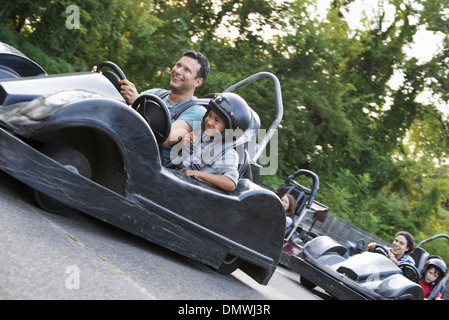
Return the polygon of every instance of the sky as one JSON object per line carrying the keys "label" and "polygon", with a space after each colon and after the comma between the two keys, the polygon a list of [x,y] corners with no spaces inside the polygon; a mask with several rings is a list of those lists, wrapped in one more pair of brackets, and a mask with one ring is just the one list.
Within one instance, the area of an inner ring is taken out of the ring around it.
{"label": "sky", "polygon": [[[363,29],[364,27],[361,21],[364,16],[367,16],[375,21],[380,9],[385,11],[384,23],[381,28],[385,30],[394,19],[395,11],[395,7],[390,4],[388,0],[357,0],[349,4],[347,11],[343,12],[346,20],[351,28],[356,29]],[[404,49],[404,52],[410,57],[414,57],[418,59],[418,63],[422,64],[428,61],[443,48],[442,42],[445,35],[426,30],[424,27],[420,27],[414,38],[414,43]],[[430,103],[438,106],[445,116],[449,118],[449,105],[443,102],[433,95],[428,91],[424,91],[417,100],[423,103]],[[317,10],[312,10],[308,13],[324,20],[332,0],[316,0]],[[389,82],[390,87],[395,90],[400,86],[404,78],[400,70],[395,70],[393,77]],[[222,36],[233,38],[239,32],[230,28],[225,22],[223,26],[218,33]],[[273,34],[281,32],[278,30],[264,30],[268,40]],[[449,17],[449,7],[443,12]],[[413,4],[419,13],[420,8],[418,4]],[[411,19],[410,23],[416,23],[419,21]],[[414,0],[409,0],[412,4]],[[284,1],[282,0],[272,0],[275,1]]]}
{"label": "sky", "polygon": [[[361,26],[360,20],[365,14],[370,17],[374,17],[377,15],[379,8],[379,2],[381,3],[385,12],[385,25],[394,18],[394,11],[395,9],[393,5],[388,4],[388,1],[378,0],[357,0],[349,5],[350,11],[345,13],[344,15],[350,27],[355,28],[360,28]],[[442,48],[442,41],[445,34],[439,33],[435,33],[421,28],[417,33],[414,39],[415,43],[410,48],[406,49],[406,53],[410,56],[416,57],[419,61],[421,63],[428,61]],[[325,14],[330,5],[331,0],[317,0],[318,11],[322,14]],[[449,8],[447,11],[449,15]],[[419,9],[418,6],[415,8]]]}
{"label": "sky", "polygon": [[[417,58],[420,64],[424,63],[432,59],[434,55],[440,51],[443,47],[442,42],[445,35],[440,32],[436,33],[425,29],[424,27],[420,27],[414,38],[414,43],[404,50],[408,56]],[[385,24],[383,28],[388,27],[388,22],[393,20],[395,11],[394,6],[383,0],[357,0],[350,4],[349,9],[344,15],[348,23],[351,28],[361,28],[361,18],[365,15],[371,17],[375,17],[379,10],[379,1],[382,7],[385,11]],[[429,91],[425,89],[417,98],[418,102],[437,105],[446,118],[449,118],[449,105],[440,100]],[[393,76],[389,82],[390,87],[396,89],[403,81],[404,77],[400,70],[396,70]],[[318,11],[325,13],[330,5],[330,0],[317,0]],[[449,14],[449,7],[444,13]],[[420,9],[417,5],[416,9]],[[415,22],[411,19],[411,23]]]}

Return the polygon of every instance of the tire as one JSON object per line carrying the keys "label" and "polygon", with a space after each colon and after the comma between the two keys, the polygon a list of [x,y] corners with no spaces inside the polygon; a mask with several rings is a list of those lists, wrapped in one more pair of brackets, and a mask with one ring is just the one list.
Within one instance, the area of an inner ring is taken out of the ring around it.
{"label": "tire", "polygon": [[[82,153],[71,147],[63,145],[47,145],[39,151],[71,170],[87,178],[91,179],[92,175],[92,168],[87,158]],[[36,204],[42,209],[51,213],[62,213],[70,209],[70,207],[63,203],[32,188],[31,193],[31,197]]]}
{"label": "tire", "polygon": [[317,286],[314,283],[307,279],[301,276],[299,278],[301,285],[302,285],[308,289],[311,290],[315,288]]}
{"label": "tire", "polygon": [[235,256],[231,255],[227,255],[220,266],[215,270],[219,273],[224,275],[228,275],[230,274],[239,268],[242,262],[243,261],[239,258]]}

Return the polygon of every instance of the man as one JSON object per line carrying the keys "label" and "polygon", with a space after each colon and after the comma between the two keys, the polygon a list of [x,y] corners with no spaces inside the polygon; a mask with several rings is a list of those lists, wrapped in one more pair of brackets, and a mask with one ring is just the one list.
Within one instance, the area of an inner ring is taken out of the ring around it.
{"label": "man", "polygon": [[[413,252],[415,243],[413,236],[409,232],[401,231],[396,234],[392,244],[392,248],[388,250],[387,256],[391,261],[397,265],[401,264],[406,263],[410,264],[414,266],[415,262],[413,258],[408,254]],[[368,245],[368,251],[374,251],[377,244],[373,242]]]}
{"label": "man", "polygon": [[[172,69],[170,75],[170,91],[168,95],[162,99],[170,110],[177,107],[194,98],[194,91],[204,83],[209,73],[210,67],[207,58],[199,52],[189,51],[182,56]],[[189,132],[193,130],[194,122],[200,123],[206,111],[205,107],[198,105],[194,105],[183,112],[176,120],[172,121],[170,135],[163,144],[163,157],[162,162],[164,165],[170,162],[170,151],[174,144],[178,142]],[[121,90],[122,95],[130,106],[139,96],[134,84],[127,80],[120,80]],[[150,89],[141,94],[154,94],[163,89]]]}

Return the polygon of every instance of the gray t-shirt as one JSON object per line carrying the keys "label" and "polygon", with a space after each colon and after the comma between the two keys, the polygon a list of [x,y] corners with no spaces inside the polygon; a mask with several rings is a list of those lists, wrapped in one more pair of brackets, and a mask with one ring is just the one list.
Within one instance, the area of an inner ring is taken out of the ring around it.
{"label": "gray t-shirt", "polygon": [[196,141],[192,143],[193,149],[191,152],[190,147],[190,143],[187,143],[183,151],[184,156],[183,158],[182,165],[186,168],[196,170],[195,164],[199,165],[201,171],[218,175],[224,175],[228,177],[237,185],[239,176],[238,170],[239,160],[239,156],[236,150],[230,146],[223,145],[222,139],[213,139],[212,141],[207,137],[196,137]]}

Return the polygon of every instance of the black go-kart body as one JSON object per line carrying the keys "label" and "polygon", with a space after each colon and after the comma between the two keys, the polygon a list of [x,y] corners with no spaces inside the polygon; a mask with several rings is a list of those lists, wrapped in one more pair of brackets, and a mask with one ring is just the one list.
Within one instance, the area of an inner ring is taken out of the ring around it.
{"label": "black go-kart body", "polygon": [[[237,187],[233,192],[226,192],[206,183],[189,177],[161,165],[160,144],[162,136],[167,136],[170,118],[158,99],[151,97],[142,102],[149,111],[145,120],[140,113],[127,105],[110,79],[103,73],[88,72],[49,76],[36,64],[8,46],[3,45],[0,54],[0,77],[0,139],[0,169],[23,183],[31,192],[32,197],[44,209],[55,212],[69,206],[216,269],[225,275],[239,268],[261,284],[267,284],[278,264],[282,248],[285,225],[285,218],[281,202],[275,193],[244,177],[239,180]],[[259,73],[223,91],[233,91],[258,79],[267,78],[274,82],[278,107],[277,117],[271,127],[277,127],[282,117],[282,104],[279,85],[276,77],[268,73]],[[248,158],[242,170],[258,171],[255,156],[268,142],[266,135],[264,141],[244,153]]]}

